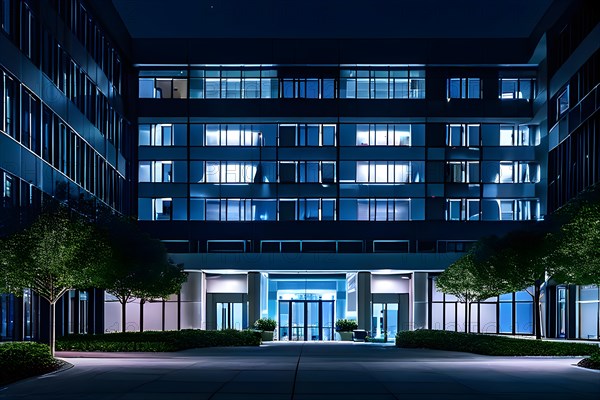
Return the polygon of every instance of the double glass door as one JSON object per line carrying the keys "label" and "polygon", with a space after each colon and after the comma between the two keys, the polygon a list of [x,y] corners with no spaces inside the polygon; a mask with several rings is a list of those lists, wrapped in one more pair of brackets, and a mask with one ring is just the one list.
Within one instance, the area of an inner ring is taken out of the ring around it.
{"label": "double glass door", "polygon": [[334,339],[334,300],[279,300],[278,330],[279,340],[288,341],[328,341]]}
{"label": "double glass door", "polygon": [[224,303],[218,302],[216,306],[216,321],[217,325],[216,330],[233,329],[239,330],[243,329],[242,322],[243,303],[222,302]]}
{"label": "double glass door", "polygon": [[398,324],[399,310],[398,303],[373,303],[373,337],[377,339],[383,339],[384,341],[393,340],[398,332]]}

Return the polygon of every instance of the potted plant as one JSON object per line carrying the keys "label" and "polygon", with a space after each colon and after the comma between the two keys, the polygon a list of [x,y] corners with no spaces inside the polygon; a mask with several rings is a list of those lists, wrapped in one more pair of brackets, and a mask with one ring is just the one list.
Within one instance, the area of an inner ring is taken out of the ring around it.
{"label": "potted plant", "polygon": [[277,325],[276,320],[269,318],[261,318],[254,322],[254,328],[259,331],[261,331],[261,335],[262,341],[273,341],[274,331]]}
{"label": "potted plant", "polygon": [[338,319],[335,324],[336,330],[339,333],[341,341],[353,341],[353,330],[357,329],[358,325],[355,320],[345,319]]}

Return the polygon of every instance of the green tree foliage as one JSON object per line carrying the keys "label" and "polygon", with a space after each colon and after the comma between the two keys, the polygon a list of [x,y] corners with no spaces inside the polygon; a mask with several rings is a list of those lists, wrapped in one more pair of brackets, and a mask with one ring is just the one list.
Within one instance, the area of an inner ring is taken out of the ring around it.
{"label": "green tree foliage", "polygon": [[532,297],[535,308],[534,317],[534,325],[536,338],[541,339],[541,287],[550,272],[547,268],[547,233],[542,229],[534,230],[520,230],[511,232],[495,241],[491,247],[492,251],[475,256],[477,261],[492,266],[488,279],[498,281],[497,288],[495,295],[526,290]]}
{"label": "green tree foliage", "polygon": [[54,354],[55,338],[55,304],[69,289],[88,288],[96,285],[97,272],[105,268],[105,263],[110,254],[110,249],[100,240],[93,225],[63,209],[44,213],[28,228],[3,239],[0,245],[0,271],[3,277],[0,289],[5,292],[21,296],[26,288],[30,288],[50,304],[50,342],[52,354]]}
{"label": "green tree foliage", "polygon": [[436,285],[438,289],[445,293],[453,295],[457,297],[459,301],[465,303],[465,331],[470,331],[470,303],[484,300],[495,295],[498,290],[496,287],[498,282],[487,279],[491,266],[483,263],[476,263],[475,254],[484,250],[485,243],[480,241],[464,256],[459,259],[455,262],[439,276],[436,279]]}
{"label": "green tree foliage", "polygon": [[551,236],[552,248],[550,252],[549,262],[553,267],[556,274],[560,275],[562,281],[573,284],[589,284],[600,285],[600,200],[587,194],[562,208],[558,213],[564,221],[559,230]]}
{"label": "green tree foliage", "polygon": [[178,292],[188,276],[183,271],[183,266],[174,264],[169,260],[167,252],[163,244],[140,230],[134,222],[123,217],[111,216],[103,216],[100,222],[107,241],[112,250],[110,265],[101,275],[101,287],[117,298],[122,308],[122,331],[126,331],[126,304],[136,298],[140,299],[140,330],[143,330],[143,304],[150,299],[160,298],[165,299],[170,295]]}
{"label": "green tree foliage", "polygon": [[[535,317],[535,329],[536,337],[541,338],[541,320],[540,316],[541,288],[547,273],[547,235],[545,225],[535,230],[524,230],[514,231],[502,237],[491,236],[480,239],[468,253],[458,260],[439,276],[437,284],[441,291],[457,296],[459,300],[466,303],[476,301],[480,301],[493,296],[525,290],[531,295],[536,308]],[[467,319],[469,313],[465,310]]]}

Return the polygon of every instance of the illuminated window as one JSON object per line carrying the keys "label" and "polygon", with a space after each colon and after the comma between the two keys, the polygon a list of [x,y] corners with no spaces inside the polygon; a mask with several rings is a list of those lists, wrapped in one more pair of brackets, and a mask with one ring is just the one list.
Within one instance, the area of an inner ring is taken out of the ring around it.
{"label": "illuminated window", "polygon": [[480,99],[482,96],[482,89],[481,80],[478,78],[448,78],[447,81],[447,98],[450,99],[454,98],[465,99]]}
{"label": "illuminated window", "polygon": [[499,81],[499,98],[504,100],[509,99],[522,99],[533,100],[535,93],[535,79],[529,78],[501,78]]}
{"label": "illuminated window", "polygon": [[467,147],[480,146],[480,124],[448,124],[446,127],[446,144],[449,146],[463,146]]}
{"label": "illuminated window", "polygon": [[557,107],[557,118],[560,118],[569,108],[569,86],[567,85],[566,89],[558,96],[556,101]]}

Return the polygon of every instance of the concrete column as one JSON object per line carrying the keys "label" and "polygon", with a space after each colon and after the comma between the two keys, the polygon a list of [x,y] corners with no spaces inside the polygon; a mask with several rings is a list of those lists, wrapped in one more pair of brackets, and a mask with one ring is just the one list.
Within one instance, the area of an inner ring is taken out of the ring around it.
{"label": "concrete column", "polygon": [[371,323],[372,319],[371,315],[372,311],[371,300],[371,272],[359,272],[357,275],[357,316],[359,328],[371,332]]}
{"label": "concrete column", "polygon": [[202,272],[189,272],[187,281],[182,285],[180,298],[181,300],[181,329],[204,329],[205,325],[205,307],[206,301],[205,274]]}
{"label": "concrete column", "polygon": [[249,327],[252,327],[255,321],[261,317],[261,306],[260,301],[261,289],[260,284],[261,278],[261,274],[258,272],[248,272],[247,280],[248,318],[248,323]]}
{"label": "concrete column", "polygon": [[413,320],[412,329],[423,329],[428,328],[428,305],[429,299],[428,292],[428,273],[424,272],[414,272],[412,280],[412,297],[413,309],[412,316]]}

